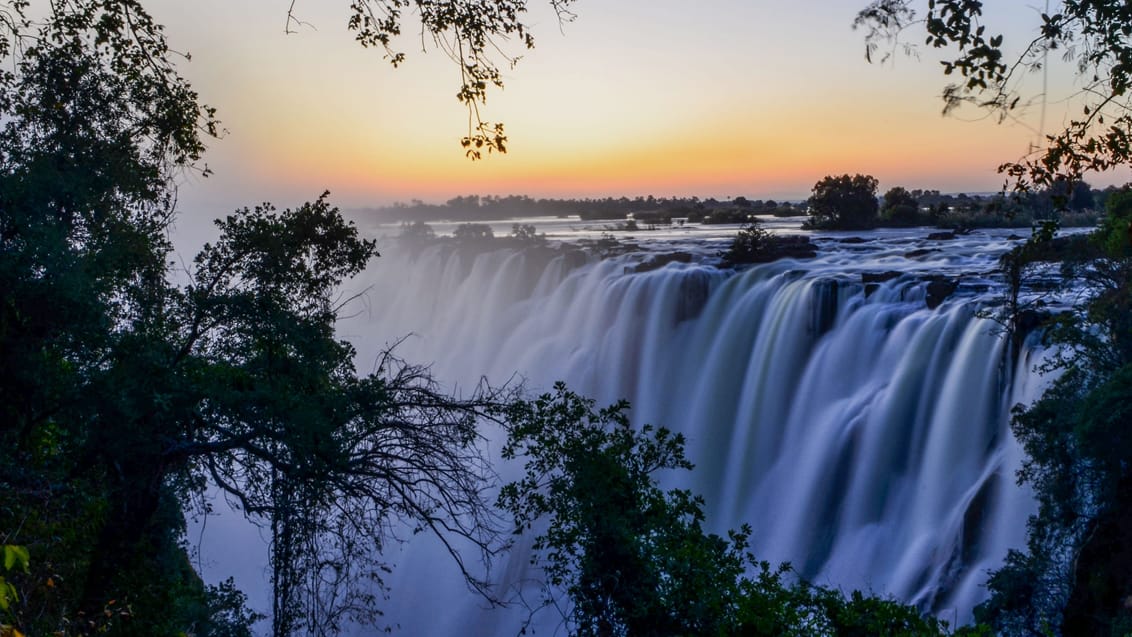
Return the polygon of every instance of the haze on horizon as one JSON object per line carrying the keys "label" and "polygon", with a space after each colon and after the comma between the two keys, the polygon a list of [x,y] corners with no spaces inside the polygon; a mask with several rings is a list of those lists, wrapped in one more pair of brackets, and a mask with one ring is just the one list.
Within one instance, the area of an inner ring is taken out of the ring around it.
{"label": "haze on horizon", "polygon": [[[522,53],[519,64],[505,75],[506,89],[490,92],[484,118],[506,123],[510,152],[473,162],[465,158],[457,140],[466,132],[467,113],[454,97],[459,83],[457,67],[430,43],[426,54],[409,28],[400,46],[409,56],[401,68],[393,70],[378,51],[359,48],[345,28],[346,10],[312,0],[297,0],[296,15],[307,23],[294,34],[285,34],[286,3],[258,3],[253,0],[155,0],[147,5],[166,29],[173,47],[193,57],[180,67],[207,104],[217,107],[227,136],[213,142],[205,159],[214,176],[186,175],[180,189],[183,226],[206,221],[228,210],[269,200],[288,207],[330,189],[335,203],[344,207],[374,206],[413,199],[440,202],[460,194],[522,194],[538,197],[696,196],[804,199],[816,181],[826,174],[867,173],[877,176],[883,189],[896,185],[954,192],[993,192],[1004,184],[995,167],[1025,154],[1041,138],[1041,76],[1027,78],[1026,93],[1038,99],[1018,120],[998,124],[974,111],[943,118],[939,96],[945,82],[934,51],[920,47],[920,59],[898,55],[886,66],[865,62],[863,34],[850,26],[866,0],[769,0],[757,3],[729,0],[695,4],[673,0],[581,1],[576,6],[577,20],[560,27],[550,7],[534,2],[530,19],[537,48]],[[1051,60],[1045,131],[1057,129],[1074,88],[1071,71]],[[986,17],[989,24],[1035,25],[1035,8],[1013,3]],[[1129,180],[1127,169],[1090,180],[1095,187]]]}

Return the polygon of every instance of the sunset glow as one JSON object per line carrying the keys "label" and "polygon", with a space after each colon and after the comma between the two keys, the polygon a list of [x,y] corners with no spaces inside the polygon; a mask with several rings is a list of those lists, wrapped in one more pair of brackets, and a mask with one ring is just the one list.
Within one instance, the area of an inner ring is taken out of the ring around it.
{"label": "sunset glow", "polygon": [[[220,209],[270,199],[289,204],[330,189],[341,206],[365,206],[414,199],[441,201],[458,194],[526,194],[537,197],[599,197],[643,194],[804,198],[815,181],[830,173],[871,173],[886,187],[895,185],[956,191],[989,191],[1003,185],[995,167],[1023,155],[1039,138],[1036,108],[1023,113],[1019,122],[965,121],[981,114],[941,117],[939,95],[945,82],[934,58],[898,57],[887,66],[866,63],[862,35],[850,28],[861,2],[713,2],[710,9],[671,1],[580,2],[577,20],[560,28],[547,7],[532,9],[537,44],[506,77],[507,88],[490,94],[484,118],[506,122],[510,152],[471,163],[457,143],[467,129],[467,114],[454,98],[459,77],[451,61],[435,49],[423,54],[418,43],[406,38],[407,64],[394,71],[378,52],[359,48],[344,29],[345,11],[301,1],[296,10],[310,25],[289,36],[283,30],[284,7],[262,7],[248,0],[208,0],[188,6],[168,0],[154,4],[157,18],[167,24],[173,43],[193,56],[182,68],[207,103],[217,106],[228,134],[213,144],[207,159],[214,177],[188,180],[182,194],[188,214],[195,208]],[[1125,173],[1098,178],[1097,183],[1123,183]]]}

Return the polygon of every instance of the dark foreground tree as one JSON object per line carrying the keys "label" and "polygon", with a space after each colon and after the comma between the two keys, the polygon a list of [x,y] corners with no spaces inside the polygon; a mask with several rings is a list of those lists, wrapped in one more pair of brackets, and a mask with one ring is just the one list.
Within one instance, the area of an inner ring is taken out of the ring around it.
{"label": "dark foreground tree", "polygon": [[[1124,188],[1107,199],[1107,218],[1093,234],[1054,239],[1050,232],[1016,250],[1008,259],[1015,269],[1060,263],[1063,289],[1081,298],[1080,302],[1055,316],[1044,333],[1047,344],[1059,348],[1059,354],[1045,369],[1060,374],[1037,403],[1016,408],[1012,428],[1028,454],[1019,478],[1033,485],[1040,507],[1029,523],[1028,551],[1010,553],[1005,566],[990,579],[991,598],[978,614],[1007,634],[1038,634],[1052,626],[1065,635],[1123,635],[1132,629],[1132,614],[1127,601],[1132,595],[1132,554],[1128,542],[1132,529],[1132,440],[1128,426],[1132,419],[1132,209],[1132,198]],[[1016,285],[1026,282],[1024,276],[1018,276]]]}
{"label": "dark foreground tree", "polygon": [[864,229],[874,227],[877,221],[879,208],[877,197],[878,182],[875,177],[859,174],[854,176],[846,175],[825,177],[815,184],[808,202],[809,212],[808,227],[818,229]]}
{"label": "dark foreground tree", "polygon": [[[532,619],[541,608],[556,608],[569,635],[655,637],[676,635],[827,636],[869,635],[918,636],[949,634],[944,624],[899,603],[854,593],[849,596],[799,581],[788,566],[775,569],[748,553],[749,527],[720,536],[704,531],[703,499],[684,489],[661,490],[658,483],[660,471],[693,468],[684,454],[684,438],[663,429],[631,427],[623,401],[602,410],[558,384],[553,393],[513,405],[508,412],[510,430],[503,456],[524,462],[525,476],[503,488],[498,502],[514,519],[516,533],[540,532],[534,542],[535,561],[545,572],[543,605],[532,609]],[[963,629],[960,634],[983,634],[977,629]]]}
{"label": "dark foreground tree", "polygon": [[[29,572],[10,575],[17,598],[3,621],[32,634],[114,633],[127,635],[234,634],[248,631],[241,596],[229,586],[208,591],[193,571],[182,547],[185,511],[210,484],[218,485],[250,517],[271,529],[276,635],[334,631],[348,620],[373,622],[379,613],[384,544],[416,529],[434,533],[447,543],[473,588],[480,585],[465,560],[490,554],[497,546],[492,512],[481,491],[487,469],[478,453],[476,421],[494,415],[506,396],[482,390],[460,399],[440,393],[426,371],[386,355],[368,376],[355,373],[352,347],[335,337],[334,325],[343,303],[334,299],[342,281],[360,271],[376,253],[323,197],[293,210],[244,209],[220,222],[221,238],[196,256],[186,286],[171,284],[169,229],[175,214],[173,181],[180,171],[195,170],[217,121],[175,69],[161,29],[135,0],[71,0],[35,7],[20,1],[0,5],[0,249],[0,538],[30,551]],[[498,2],[478,8],[427,4],[425,26],[474,38],[512,32],[519,5]],[[389,32],[395,23],[370,25],[361,20],[358,34]]]}

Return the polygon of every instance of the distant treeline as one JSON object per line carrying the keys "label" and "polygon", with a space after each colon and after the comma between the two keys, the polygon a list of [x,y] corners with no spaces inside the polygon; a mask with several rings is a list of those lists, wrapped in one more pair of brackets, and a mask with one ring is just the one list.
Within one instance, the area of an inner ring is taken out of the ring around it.
{"label": "distant treeline", "polygon": [[870,175],[828,176],[816,183],[806,204],[808,217],[803,227],[808,229],[847,230],[890,227],[933,226],[960,230],[981,227],[1026,227],[1045,222],[1055,222],[1063,226],[1094,226],[1105,202],[1116,189],[1095,190],[1082,181],[1072,184],[1057,181],[1049,188],[1013,194],[998,193],[989,195],[943,194],[935,190],[908,190],[897,185],[878,197],[878,180]]}
{"label": "distant treeline", "polygon": [[377,209],[372,212],[381,222],[419,221],[479,221],[531,217],[564,217],[577,215],[584,220],[623,220],[632,217],[642,224],[670,224],[675,219],[683,219],[695,223],[744,223],[753,215],[801,216],[807,213],[805,203],[768,200],[749,200],[743,196],[721,201],[714,198],[684,197],[657,198],[651,195],[647,196],[594,199],[535,199],[528,196],[513,195],[503,197],[470,195],[452,198],[443,204],[430,204],[417,200]]}
{"label": "distant treeline", "polygon": [[[705,224],[746,223],[758,214],[786,217],[813,215],[812,199],[800,201],[752,200],[742,196],[723,200],[713,198],[644,196],[594,199],[536,199],[525,195],[491,196],[468,195],[455,197],[442,204],[432,204],[417,200],[369,210],[381,222],[487,221],[532,217],[579,217],[583,220],[634,220],[634,226],[667,225],[681,220]],[[1097,190],[1080,181],[1073,186],[1034,191],[1019,196],[998,194],[945,194],[935,190],[892,188],[881,197],[874,186],[859,194],[877,203],[869,214],[872,226],[935,225],[950,227],[970,227],[1012,225],[1025,226],[1036,220],[1050,218],[1060,211],[1063,222],[1074,220],[1064,212],[1083,213],[1103,209],[1105,200],[1113,189]],[[1095,221],[1089,214],[1088,219],[1087,226]]]}

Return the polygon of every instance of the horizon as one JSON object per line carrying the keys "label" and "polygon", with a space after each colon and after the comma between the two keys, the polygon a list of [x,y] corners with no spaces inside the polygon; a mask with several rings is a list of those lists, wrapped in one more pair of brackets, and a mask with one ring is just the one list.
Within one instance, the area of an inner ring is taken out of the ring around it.
{"label": "horizon", "polygon": [[[797,197],[776,197],[745,193],[738,193],[731,195],[660,195],[653,193],[616,194],[588,197],[550,197],[537,196],[526,193],[513,192],[511,193],[464,193],[442,200],[427,200],[416,198],[405,201],[399,200],[379,205],[365,205],[343,206],[343,209],[355,211],[380,210],[404,206],[411,207],[415,205],[438,206],[446,205],[461,197],[494,198],[524,197],[537,201],[541,200],[560,201],[594,201],[627,199],[631,201],[652,197],[658,200],[689,199],[695,198],[701,201],[715,200],[719,203],[725,203],[742,196],[750,201],[775,201],[785,203],[802,203],[810,199],[810,194]],[[888,187],[902,187],[911,192],[917,191],[936,192],[941,196],[952,196],[991,197],[1002,194],[1004,190],[968,191],[945,191],[938,188],[922,187],[909,187],[897,184]],[[881,198],[888,188],[878,188],[877,198]],[[1102,190],[1109,186],[1101,187],[1089,184],[1093,190]]]}

